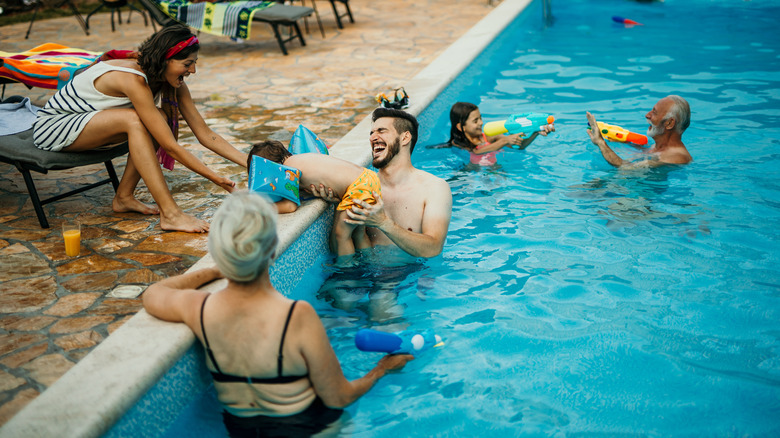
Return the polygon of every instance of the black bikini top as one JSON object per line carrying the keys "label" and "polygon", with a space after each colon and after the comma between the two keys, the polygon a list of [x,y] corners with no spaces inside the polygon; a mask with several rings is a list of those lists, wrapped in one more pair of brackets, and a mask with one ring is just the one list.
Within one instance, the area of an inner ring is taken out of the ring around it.
{"label": "black bikini top", "polygon": [[308,377],[308,373],[304,375],[296,376],[282,376],[283,355],[282,352],[287,329],[297,300],[293,302],[288,313],[281,338],[277,361],[277,377],[269,378],[261,378],[238,376],[223,373],[218,364],[210,347],[203,322],[203,312],[206,301],[210,295],[208,295],[204,300],[201,307],[200,318],[202,332],[207,353],[210,359],[218,372],[211,372],[213,379],[218,382],[240,382],[252,384],[280,384],[293,382]]}

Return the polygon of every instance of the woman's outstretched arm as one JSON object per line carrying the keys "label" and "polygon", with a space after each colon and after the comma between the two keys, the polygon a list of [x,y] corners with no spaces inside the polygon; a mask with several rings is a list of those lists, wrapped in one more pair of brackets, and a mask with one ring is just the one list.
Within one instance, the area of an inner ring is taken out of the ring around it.
{"label": "woman's outstretched arm", "polygon": [[182,115],[200,143],[204,146],[223,157],[245,167],[247,162],[247,154],[240,151],[233,146],[208,126],[196,107],[187,86],[182,86],[178,91],[178,99],[179,109]]}
{"label": "woman's outstretched arm", "polygon": [[368,391],[387,371],[401,369],[409,361],[415,358],[410,355],[387,355],[382,358],[373,369],[360,378],[350,381],[345,378],[340,364],[327,336],[324,326],[313,308],[307,302],[299,302],[295,312],[298,321],[297,328],[301,330],[306,341],[301,343],[302,354],[306,362],[310,378],[317,394],[325,405],[334,408],[342,408],[348,406]]}

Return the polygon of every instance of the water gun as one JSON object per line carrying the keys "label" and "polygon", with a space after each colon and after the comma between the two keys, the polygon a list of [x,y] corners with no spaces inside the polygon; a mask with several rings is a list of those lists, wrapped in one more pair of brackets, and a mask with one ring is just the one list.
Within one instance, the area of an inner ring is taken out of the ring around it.
{"label": "water gun", "polygon": [[642,146],[648,144],[648,138],[644,135],[632,132],[629,131],[619,126],[611,125],[601,122],[597,122],[600,131],[607,140],[619,142],[628,142]]}
{"label": "water gun", "polygon": [[394,333],[389,333],[371,329],[360,329],[355,336],[355,343],[358,349],[362,351],[375,352],[383,352],[391,354],[418,354],[433,347],[439,347],[444,345],[442,338],[429,330],[421,331],[417,331],[407,330]]}
{"label": "water gun", "polygon": [[613,21],[627,25],[644,25],[642,24],[630,19],[618,16],[613,16],[612,19]]}
{"label": "water gun", "polygon": [[521,132],[528,134],[543,130],[546,125],[554,123],[554,118],[552,115],[543,113],[522,113],[512,115],[507,119],[503,121],[496,121],[485,124],[483,128],[485,135],[490,136],[494,136],[504,134],[516,134]]}

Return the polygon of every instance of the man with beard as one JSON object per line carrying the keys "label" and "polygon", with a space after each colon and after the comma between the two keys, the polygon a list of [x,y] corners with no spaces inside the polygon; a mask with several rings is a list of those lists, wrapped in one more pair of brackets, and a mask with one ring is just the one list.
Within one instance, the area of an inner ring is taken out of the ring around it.
{"label": "man with beard", "polygon": [[370,240],[373,246],[393,244],[415,257],[433,257],[441,253],[445,240],[451,216],[452,197],[449,185],[442,179],[414,167],[410,158],[417,140],[418,122],[414,116],[401,110],[378,108],[372,114],[372,126],[369,138],[373,156],[373,166],[377,168],[382,190],[381,196],[374,194],[377,201],[374,205],[355,199],[355,206],[348,210],[346,222],[357,225],[365,225]]}
{"label": "man with beard", "polygon": [[645,152],[649,157],[640,161],[628,161],[621,158],[608,146],[601,134],[594,116],[590,113],[586,112],[590,128],[588,132],[593,143],[598,146],[605,159],[615,167],[654,167],[669,164],[687,164],[693,160],[682,141],[681,136],[690,124],[690,108],[688,102],[680,96],[670,95],[659,100],[653,108],[647,113],[645,117],[650,125],[647,132],[648,137],[652,137],[656,144]]}

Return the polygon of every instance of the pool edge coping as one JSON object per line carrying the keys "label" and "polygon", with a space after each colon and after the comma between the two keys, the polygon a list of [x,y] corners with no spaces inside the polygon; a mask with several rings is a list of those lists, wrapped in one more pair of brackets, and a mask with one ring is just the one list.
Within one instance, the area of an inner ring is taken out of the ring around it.
{"label": "pool edge coping", "polygon": [[[9,420],[0,430],[0,437],[41,436],[97,437],[107,432],[179,359],[193,344],[195,337],[186,325],[164,322],[153,317],[141,309],[54,383]],[[406,111],[418,116],[530,3],[534,0],[504,0],[403,86],[410,95],[411,105]],[[297,212],[281,217],[278,224],[279,244],[277,253],[282,254],[327,209],[327,203],[317,200],[305,202]],[[332,147],[331,155],[365,166],[371,162],[370,148],[365,147],[372,120],[369,114]],[[187,271],[200,269],[214,265],[210,255],[206,255]],[[202,288],[208,291],[215,291],[223,285],[220,281]]]}

